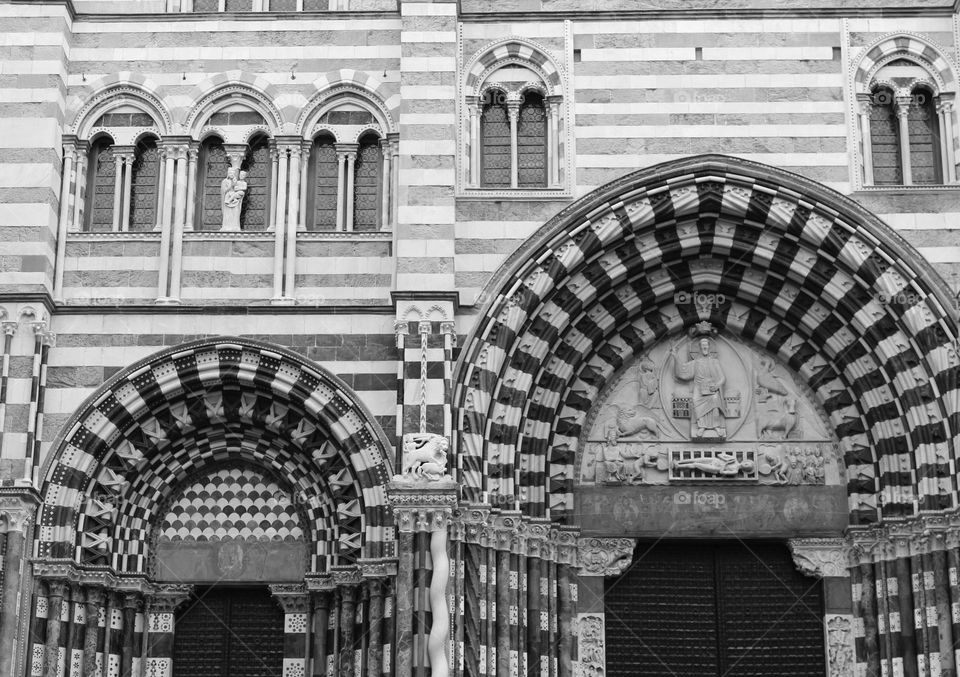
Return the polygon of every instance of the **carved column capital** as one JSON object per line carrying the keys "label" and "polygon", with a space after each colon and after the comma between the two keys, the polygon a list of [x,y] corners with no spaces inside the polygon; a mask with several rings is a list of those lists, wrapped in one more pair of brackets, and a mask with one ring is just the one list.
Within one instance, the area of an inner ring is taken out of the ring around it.
{"label": "carved column capital", "polygon": [[18,322],[12,321],[3,321],[0,325],[4,336],[13,336],[15,335],[19,325]]}
{"label": "carved column capital", "polygon": [[577,566],[581,576],[598,576],[609,577],[621,575],[631,564],[636,544],[636,539],[624,538],[580,538],[577,542]]}
{"label": "carved column capital", "polygon": [[176,584],[159,585],[148,600],[151,612],[158,613],[172,613],[183,603],[189,599],[193,590],[194,585]]}
{"label": "carved column capital", "polygon": [[268,586],[273,596],[277,601],[285,613],[307,613],[310,609],[310,596],[303,584],[277,584]]}
{"label": "carved column capital", "polygon": [[800,538],[789,540],[789,547],[795,564],[798,570],[805,575],[822,578],[829,577],[848,577],[851,557],[850,547],[843,538]]}
{"label": "carved column capital", "polygon": [[37,509],[40,499],[33,490],[27,487],[19,487],[17,488],[0,488],[0,532],[26,532],[34,523]]}

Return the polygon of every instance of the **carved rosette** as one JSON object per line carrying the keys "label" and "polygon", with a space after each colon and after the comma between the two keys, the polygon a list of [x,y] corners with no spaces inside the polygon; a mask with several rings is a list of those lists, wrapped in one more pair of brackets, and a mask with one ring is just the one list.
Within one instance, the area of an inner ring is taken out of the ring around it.
{"label": "carved rosette", "polygon": [[580,576],[595,576],[612,577],[621,575],[631,564],[636,543],[636,539],[624,538],[580,538],[577,543],[577,565],[579,569]]}
{"label": "carved rosette", "polygon": [[836,538],[805,538],[803,539],[790,539],[789,546],[796,566],[804,575],[822,578],[829,577],[849,577],[850,555],[850,548],[844,539]]}

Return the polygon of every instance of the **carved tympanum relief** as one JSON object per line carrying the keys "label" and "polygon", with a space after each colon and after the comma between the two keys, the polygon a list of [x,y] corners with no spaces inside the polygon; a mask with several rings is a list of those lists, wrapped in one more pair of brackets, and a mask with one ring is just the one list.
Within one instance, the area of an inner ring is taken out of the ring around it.
{"label": "carved tympanum relief", "polygon": [[587,421],[586,434],[581,443],[580,482],[586,484],[662,484],[687,481],[737,481],[773,485],[807,485],[840,484],[838,453],[824,415],[806,391],[775,358],[734,338],[722,335],[707,323],[700,323],[685,335],[667,339],[636,358],[602,392]]}

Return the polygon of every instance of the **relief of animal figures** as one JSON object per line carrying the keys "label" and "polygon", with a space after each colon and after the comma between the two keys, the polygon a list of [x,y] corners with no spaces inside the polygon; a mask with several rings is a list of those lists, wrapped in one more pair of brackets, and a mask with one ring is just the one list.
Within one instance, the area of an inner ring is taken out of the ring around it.
{"label": "relief of animal figures", "polygon": [[449,443],[446,438],[438,435],[423,433],[411,433],[403,436],[403,457],[404,461],[403,476],[432,480],[439,480],[443,478],[446,472],[447,464],[447,454]]}
{"label": "relief of animal figures", "polygon": [[626,407],[616,404],[612,404],[608,406],[616,412],[606,423],[604,429],[604,438],[608,444],[616,444],[621,437],[629,437],[646,433],[655,438],[659,437],[659,427],[657,419],[652,416],[644,415],[644,410],[639,407]]}
{"label": "relief of animal figures", "polygon": [[765,411],[758,408],[756,426],[758,439],[787,439],[797,426],[798,418],[796,411],[797,403],[795,398],[780,397],[776,399],[776,404]]}

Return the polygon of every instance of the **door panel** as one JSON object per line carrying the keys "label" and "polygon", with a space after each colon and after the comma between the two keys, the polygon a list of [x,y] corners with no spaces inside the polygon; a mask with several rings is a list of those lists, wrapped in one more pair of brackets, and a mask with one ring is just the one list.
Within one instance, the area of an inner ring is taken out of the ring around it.
{"label": "door panel", "polygon": [[784,545],[763,543],[697,544],[659,543],[653,546],[640,544],[631,567],[621,578],[608,580],[605,598],[607,669],[609,677],[642,675],[656,677],[715,676],[732,677],[822,677],[824,670],[821,585],[818,580],[804,577],[797,571]]}
{"label": "door panel", "polygon": [[174,677],[272,677],[282,672],[284,633],[284,622],[282,610],[266,589],[259,588],[218,588],[198,593],[177,615],[175,630],[173,672]]}

